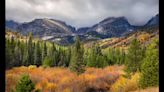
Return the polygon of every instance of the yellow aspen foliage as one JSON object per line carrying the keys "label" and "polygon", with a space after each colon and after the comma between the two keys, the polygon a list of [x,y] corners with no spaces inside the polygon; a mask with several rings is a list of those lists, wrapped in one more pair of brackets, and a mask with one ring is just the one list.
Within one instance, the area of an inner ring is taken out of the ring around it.
{"label": "yellow aspen foliage", "polygon": [[70,92],[72,91],[68,88],[67,88],[62,91],[64,92]]}
{"label": "yellow aspen foliage", "polygon": [[132,91],[133,91],[139,88],[138,84],[139,86],[138,82],[139,84],[140,73],[135,73],[128,82],[128,83],[125,88],[125,92]]}
{"label": "yellow aspen foliage", "polygon": [[134,73],[136,74],[132,75],[130,79],[126,78],[122,76],[113,84],[110,90],[112,92],[125,92],[134,91],[138,89],[138,84],[140,76],[140,73]]}
{"label": "yellow aspen foliage", "polygon": [[45,88],[46,92],[55,92],[56,86],[54,83],[47,83],[46,90]]}
{"label": "yellow aspen foliage", "polygon": [[113,84],[110,91],[113,92],[125,92],[125,86],[127,85],[128,79],[125,78],[121,76],[116,82],[116,83]]}

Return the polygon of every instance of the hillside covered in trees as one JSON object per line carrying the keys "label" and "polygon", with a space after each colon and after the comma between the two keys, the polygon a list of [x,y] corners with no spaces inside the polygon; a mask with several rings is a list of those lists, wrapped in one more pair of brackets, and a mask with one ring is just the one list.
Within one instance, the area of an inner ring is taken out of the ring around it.
{"label": "hillside covered in trees", "polygon": [[147,88],[152,87],[158,87],[159,75],[159,59],[158,55],[159,49],[159,43],[158,36],[159,32],[158,27],[154,29],[146,29],[137,31],[128,35],[124,37],[118,38],[109,38],[101,40],[88,42],[82,42],[77,35],[76,41],[73,45],[65,46],[61,46],[49,41],[43,41],[39,39],[33,37],[31,33],[26,37],[14,32],[6,31],[6,49],[5,47],[6,55],[6,92],[127,92],[134,91]]}

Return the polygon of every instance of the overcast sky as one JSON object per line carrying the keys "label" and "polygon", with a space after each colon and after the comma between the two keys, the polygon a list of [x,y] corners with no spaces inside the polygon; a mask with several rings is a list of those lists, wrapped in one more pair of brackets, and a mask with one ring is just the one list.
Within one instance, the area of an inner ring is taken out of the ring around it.
{"label": "overcast sky", "polygon": [[10,20],[14,20],[18,22],[27,22],[32,20],[36,18],[51,18],[60,20],[64,21],[68,24],[78,27],[91,26],[99,22],[108,17],[116,16],[117,17],[121,16],[125,16],[131,24],[138,25],[142,25],[146,23],[149,19],[158,13],[159,9],[158,10],[159,4],[159,0],[6,0],[6,19]]}

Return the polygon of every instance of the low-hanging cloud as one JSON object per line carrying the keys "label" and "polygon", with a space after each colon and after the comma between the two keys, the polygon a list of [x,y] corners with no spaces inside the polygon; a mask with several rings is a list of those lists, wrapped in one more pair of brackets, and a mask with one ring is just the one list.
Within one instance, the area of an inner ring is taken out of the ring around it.
{"label": "low-hanging cloud", "polygon": [[131,24],[138,25],[142,25],[146,23],[149,19],[158,13],[159,9],[158,10],[159,4],[159,0],[6,0],[6,19],[10,20],[14,20],[20,22],[27,22],[37,18],[51,18],[60,20],[64,21],[68,24],[72,25],[76,27],[92,26],[94,24],[99,22],[104,19],[108,17],[116,16],[117,17],[121,16],[125,16]]}

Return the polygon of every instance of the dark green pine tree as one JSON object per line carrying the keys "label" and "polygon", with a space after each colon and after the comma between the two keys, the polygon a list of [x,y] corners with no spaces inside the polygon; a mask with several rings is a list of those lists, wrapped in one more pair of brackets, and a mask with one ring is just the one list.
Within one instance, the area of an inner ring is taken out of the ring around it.
{"label": "dark green pine tree", "polygon": [[42,61],[44,61],[44,58],[47,57],[47,49],[46,42],[44,42],[43,45],[42,57]]}
{"label": "dark green pine tree", "polygon": [[20,49],[19,47],[20,51],[20,62],[21,60],[20,65],[24,64],[23,63],[23,59],[24,53],[25,43],[24,42],[20,42],[20,47],[19,45]]}
{"label": "dark green pine tree", "polygon": [[124,64],[125,62],[126,55],[124,50],[122,48],[121,53],[120,60],[120,64]]}
{"label": "dark green pine tree", "polygon": [[48,50],[49,54],[48,56],[50,56],[52,61],[52,66],[55,66],[56,56],[56,48],[54,43],[50,43],[52,44],[52,47],[49,47],[49,52]]}
{"label": "dark green pine tree", "polygon": [[12,61],[12,56],[11,58],[12,55],[10,46],[11,44],[9,39],[5,39],[6,43],[5,48],[5,57],[6,69],[11,68],[12,64],[11,59]]}
{"label": "dark green pine tree", "polygon": [[73,51],[70,64],[69,66],[70,70],[76,72],[78,74],[80,74],[84,72],[85,71],[84,66],[84,60],[83,56],[84,50],[83,46],[80,41],[80,39],[77,35],[75,45],[73,48]]}
{"label": "dark green pine tree", "polygon": [[72,52],[71,51],[71,47],[68,47],[67,51],[66,52],[66,62],[65,63],[66,67],[68,67],[71,60],[71,56]]}
{"label": "dark green pine tree", "polygon": [[58,52],[56,45],[55,47],[55,43],[53,43],[52,46],[52,52],[53,62],[53,66],[57,66],[60,59],[60,57],[59,50]]}
{"label": "dark green pine tree", "polygon": [[28,61],[27,64],[28,65],[34,64],[34,51],[32,39],[32,33],[29,33],[28,45],[26,46],[28,47],[27,50],[28,48],[27,52],[28,50],[27,61]]}
{"label": "dark green pine tree", "polygon": [[49,63],[52,64],[49,66],[56,66],[56,62],[57,58],[56,60],[57,51],[54,43],[50,43],[53,45],[47,48],[48,50],[47,55],[49,59]]}
{"label": "dark green pine tree", "polygon": [[115,51],[116,63],[116,64],[120,64],[121,62],[120,63],[121,59],[121,53],[119,48],[116,48]]}
{"label": "dark green pine tree", "polygon": [[143,88],[151,86],[158,86],[159,82],[159,47],[158,49],[159,45],[159,40],[155,39],[154,40],[147,48],[146,53],[146,54],[143,60],[143,63],[141,67],[141,77],[139,82],[141,87]]}
{"label": "dark green pine tree", "polygon": [[28,44],[26,40],[24,47],[23,60],[23,65],[27,66],[28,64],[28,54],[29,56],[28,51],[28,45],[27,47]]}
{"label": "dark green pine tree", "polygon": [[87,48],[85,52],[84,50],[84,63],[86,67],[87,65],[88,60],[89,62],[89,56],[90,58],[89,54],[90,56],[89,51]]}
{"label": "dark green pine tree", "polygon": [[11,63],[10,62],[11,66],[14,66],[15,64],[15,57],[14,52],[15,54],[15,49],[16,43],[14,37],[12,35],[10,43],[10,48],[9,46],[10,50],[10,56],[11,54],[10,58],[11,57],[10,61]]}
{"label": "dark green pine tree", "polygon": [[91,67],[95,67],[102,68],[108,65],[105,55],[104,57],[101,51],[101,47],[100,49],[99,45],[94,43],[92,46],[89,57],[88,56],[87,66]]}
{"label": "dark green pine tree", "polygon": [[108,65],[105,55],[103,55],[100,47],[99,44],[95,44],[95,48],[96,56],[96,67],[101,68],[102,68]]}
{"label": "dark green pine tree", "polygon": [[21,79],[17,82],[16,87],[16,92],[31,92],[35,89],[35,85],[31,80],[29,76],[29,75],[24,74],[26,75],[22,75]]}
{"label": "dark green pine tree", "polygon": [[116,60],[116,62],[115,63],[119,65],[124,64],[125,58],[125,53],[123,49],[121,50],[120,48],[116,48],[115,51],[114,55]]}
{"label": "dark green pine tree", "polygon": [[54,63],[55,66],[58,66],[60,59],[61,49],[59,48],[55,50],[54,55],[55,60]]}
{"label": "dark green pine tree", "polygon": [[96,67],[96,61],[97,63],[96,58],[95,46],[93,44],[92,47],[90,50],[88,57],[87,66],[90,67]]}
{"label": "dark green pine tree", "polygon": [[133,73],[137,71],[138,70],[140,70],[140,66],[141,66],[144,55],[143,54],[143,50],[140,43],[137,39],[134,39],[131,44],[128,50],[128,52],[125,65],[126,65],[126,69],[127,73],[132,73],[133,71]]}
{"label": "dark green pine tree", "polygon": [[114,59],[115,50],[112,49],[114,48],[109,48],[108,50],[107,59],[108,65],[112,65],[115,64],[116,61]]}
{"label": "dark green pine tree", "polygon": [[13,53],[14,57],[13,60],[14,58],[14,66],[20,66],[21,64],[21,53],[20,44],[19,40],[18,40],[14,49],[14,55]]}
{"label": "dark green pine tree", "polygon": [[58,62],[58,66],[66,66],[66,56],[67,58],[65,50],[61,49],[60,52],[60,61]]}
{"label": "dark green pine tree", "polygon": [[35,46],[34,55],[34,64],[38,66],[40,66],[42,63],[42,55],[41,51],[40,42],[38,40]]}

